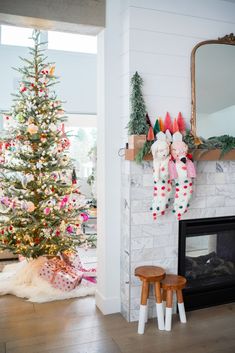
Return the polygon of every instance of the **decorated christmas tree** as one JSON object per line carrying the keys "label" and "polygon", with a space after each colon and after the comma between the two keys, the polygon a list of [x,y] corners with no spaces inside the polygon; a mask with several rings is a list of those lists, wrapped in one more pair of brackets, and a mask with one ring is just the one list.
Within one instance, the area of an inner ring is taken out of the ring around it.
{"label": "decorated christmas tree", "polygon": [[34,48],[30,48],[30,58],[25,59],[21,58],[24,62],[24,66],[18,70],[22,76],[19,93],[15,95],[14,104],[7,119],[12,122],[2,140],[2,151],[0,167],[0,185],[1,189],[0,204],[0,250],[6,249],[16,254],[20,254],[28,258],[36,258],[42,255],[55,255],[61,251],[75,249],[82,241],[80,235],[81,224],[84,218],[82,211],[84,207],[84,203],[74,179],[73,166],[69,156],[69,141],[65,133],[63,123],[66,119],[61,104],[52,88],[57,81],[54,75],[55,68],[54,63],[47,63],[43,47],[44,43],[40,43],[40,31],[33,31]]}
{"label": "decorated christmas tree", "polygon": [[147,135],[149,127],[146,121],[146,109],[142,91],[143,80],[138,73],[137,71],[133,76],[131,80],[131,86],[132,90],[131,95],[131,111],[130,120],[128,124],[128,134],[131,135],[139,135],[143,134]]}

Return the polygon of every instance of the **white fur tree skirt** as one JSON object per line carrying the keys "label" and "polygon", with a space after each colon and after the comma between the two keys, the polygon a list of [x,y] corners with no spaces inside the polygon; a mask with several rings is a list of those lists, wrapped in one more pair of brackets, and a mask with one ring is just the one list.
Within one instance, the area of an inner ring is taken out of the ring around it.
{"label": "white fur tree skirt", "polygon": [[29,262],[25,261],[14,264],[7,265],[0,274],[0,295],[11,294],[15,295],[22,298],[26,298],[32,302],[42,303],[51,301],[60,300],[78,297],[81,297],[94,294],[96,289],[96,285],[86,280],[82,280],[81,284],[70,292],[64,292],[51,286],[50,283],[43,279],[38,275],[40,269],[45,261],[48,261],[42,257],[35,260]]}

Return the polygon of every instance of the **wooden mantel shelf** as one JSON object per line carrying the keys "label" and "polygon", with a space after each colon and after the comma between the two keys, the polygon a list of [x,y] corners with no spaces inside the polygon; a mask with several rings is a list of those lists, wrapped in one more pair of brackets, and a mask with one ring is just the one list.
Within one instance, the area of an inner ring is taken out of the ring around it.
{"label": "wooden mantel shelf", "polygon": [[[193,155],[193,159],[196,161],[206,161],[231,160],[235,160],[235,149],[232,150],[225,154],[224,156],[220,157],[221,155],[221,151],[220,149],[210,150],[196,149],[189,152]],[[125,160],[134,161],[138,151],[137,149],[126,149],[125,152]],[[144,157],[145,162],[146,161],[151,161],[152,159],[152,154],[149,154]]]}
{"label": "wooden mantel shelf", "polygon": [[196,149],[191,151],[194,160],[206,161],[231,160],[235,160],[235,149],[233,149],[231,150],[221,157],[221,150],[219,149],[209,150],[197,149]]}

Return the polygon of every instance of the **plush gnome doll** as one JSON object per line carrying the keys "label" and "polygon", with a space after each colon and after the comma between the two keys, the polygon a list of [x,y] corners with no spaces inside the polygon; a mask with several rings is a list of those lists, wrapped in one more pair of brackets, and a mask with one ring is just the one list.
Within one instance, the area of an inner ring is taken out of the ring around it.
{"label": "plush gnome doll", "polygon": [[189,201],[193,192],[192,187],[192,178],[196,178],[196,173],[194,165],[188,154],[188,146],[183,142],[181,132],[176,132],[173,136],[173,142],[171,146],[171,158],[169,163],[169,167],[170,179],[175,181],[175,192],[174,207],[173,212],[175,212],[177,216],[178,220],[180,220],[182,215],[186,212],[189,205]]}
{"label": "plush gnome doll", "polygon": [[153,157],[153,165],[154,187],[154,196],[153,203],[151,209],[153,212],[153,216],[155,220],[159,215],[164,215],[165,211],[168,206],[171,190],[171,179],[170,181],[168,166],[170,158],[170,151],[169,147],[170,139],[169,141],[170,136],[171,136],[169,132],[164,133],[160,131],[156,136],[157,140],[152,144],[151,150]]}

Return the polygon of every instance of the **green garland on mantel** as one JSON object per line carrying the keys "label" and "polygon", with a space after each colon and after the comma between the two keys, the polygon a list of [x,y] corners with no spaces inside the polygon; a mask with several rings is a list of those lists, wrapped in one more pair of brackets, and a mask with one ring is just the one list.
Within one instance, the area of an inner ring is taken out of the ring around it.
{"label": "green garland on mantel", "polygon": [[147,141],[147,139],[144,143],[143,147],[139,150],[135,158],[135,161],[139,164],[143,161],[144,157],[151,152],[151,147],[154,142],[155,141]]}
{"label": "green garland on mantel", "polygon": [[214,136],[207,139],[200,137],[200,139],[202,143],[198,145],[195,145],[194,141],[194,137],[190,134],[190,131],[187,131],[185,136],[183,138],[184,141],[188,146],[190,150],[198,149],[201,150],[207,150],[220,149],[221,153],[220,157],[222,157],[231,150],[235,148],[235,137],[227,135],[218,136]]}
{"label": "green garland on mantel", "polygon": [[[200,139],[202,143],[196,146],[194,142],[194,138],[191,134],[189,129],[183,138],[184,142],[188,145],[190,151],[191,150],[201,150],[202,154],[206,153],[208,150],[219,149],[221,150],[221,153],[220,158],[221,158],[232,149],[235,149],[235,137],[227,135],[217,136],[211,137],[207,139],[200,137]],[[151,152],[151,147],[154,142],[155,141],[146,141],[143,146],[139,151],[135,158],[135,161],[140,164],[143,160],[146,155]]]}

